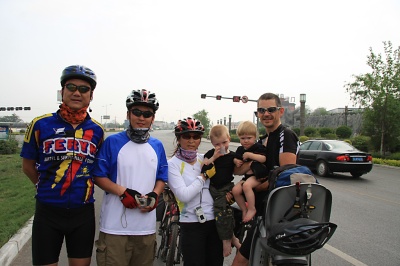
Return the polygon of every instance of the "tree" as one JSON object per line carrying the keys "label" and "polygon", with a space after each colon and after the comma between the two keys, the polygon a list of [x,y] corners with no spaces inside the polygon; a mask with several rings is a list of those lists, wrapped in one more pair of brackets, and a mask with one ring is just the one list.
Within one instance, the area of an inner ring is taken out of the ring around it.
{"label": "tree", "polygon": [[[400,134],[400,123],[397,122],[399,117],[400,109],[400,104],[398,100],[397,101],[391,96],[387,96],[387,102],[386,121],[384,126],[385,130],[384,135],[384,148],[383,152],[389,151],[392,152],[396,152],[400,144],[400,140],[398,137]],[[380,110],[381,103],[379,101],[375,101],[372,106],[373,107],[364,111],[364,121],[362,131],[364,136],[370,136],[372,145],[375,150],[380,150],[381,138],[380,129],[377,125],[380,118],[380,113],[374,110]]]}
{"label": "tree", "polygon": [[196,112],[198,113],[193,114],[193,118],[200,120],[203,125],[205,129],[205,132],[208,132],[210,129],[210,119],[208,117],[208,112],[203,109],[203,110]]}
{"label": "tree", "polygon": [[312,114],[312,115],[316,116],[327,115],[329,114],[327,110],[325,110],[327,109],[323,107],[319,107],[313,111]]}
{"label": "tree", "polygon": [[392,44],[389,40],[388,42],[383,42],[385,55],[383,59],[381,54],[375,54],[370,47],[370,54],[367,58],[367,65],[372,68],[370,73],[358,75],[353,75],[355,81],[345,84],[346,91],[350,93],[350,99],[365,109],[367,115],[364,116],[365,122],[369,125],[368,129],[376,134],[380,136],[380,152],[382,156],[386,150],[386,145],[393,141],[389,138],[400,135],[399,127],[396,128],[397,132],[389,132],[388,126],[398,122],[398,115],[394,114],[390,108],[394,105],[399,106],[400,102],[400,46],[393,51]]}
{"label": "tree", "polygon": [[0,117],[0,122],[10,122],[14,123],[23,122],[23,121],[19,116],[14,113],[10,116],[6,116]]}

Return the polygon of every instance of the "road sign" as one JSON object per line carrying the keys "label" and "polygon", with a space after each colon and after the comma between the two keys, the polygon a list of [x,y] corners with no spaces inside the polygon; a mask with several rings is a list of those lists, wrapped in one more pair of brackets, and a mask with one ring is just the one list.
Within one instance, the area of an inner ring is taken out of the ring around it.
{"label": "road sign", "polygon": [[243,103],[247,103],[248,101],[248,97],[246,96],[242,96],[241,100],[242,100]]}
{"label": "road sign", "polygon": [[240,96],[233,96],[233,102],[240,102]]}

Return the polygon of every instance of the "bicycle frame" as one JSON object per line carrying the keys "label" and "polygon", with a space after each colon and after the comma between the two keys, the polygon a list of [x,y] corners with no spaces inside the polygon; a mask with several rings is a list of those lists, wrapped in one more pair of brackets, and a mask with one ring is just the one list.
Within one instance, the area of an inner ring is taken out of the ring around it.
{"label": "bicycle frame", "polygon": [[180,214],[178,205],[174,196],[171,190],[167,186],[164,190],[163,195],[166,206],[165,209],[164,214],[159,227],[159,233],[161,236],[161,242],[157,252],[157,256],[155,257],[162,259],[162,261],[166,263],[167,266],[171,266],[175,264],[180,264],[182,255],[181,248],[180,239],[180,235],[179,216]]}

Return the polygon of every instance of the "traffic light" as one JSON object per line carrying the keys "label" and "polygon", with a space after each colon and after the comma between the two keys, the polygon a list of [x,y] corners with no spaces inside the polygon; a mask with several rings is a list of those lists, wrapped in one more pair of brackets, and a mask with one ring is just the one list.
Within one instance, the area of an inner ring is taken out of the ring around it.
{"label": "traffic light", "polygon": [[17,111],[22,110],[24,109],[21,107],[15,107],[16,112]]}
{"label": "traffic light", "polygon": [[240,102],[240,96],[233,96],[233,102]]}
{"label": "traffic light", "polygon": [[31,110],[31,107],[24,107],[24,110]]}
{"label": "traffic light", "polygon": [[206,94],[201,94],[201,98],[204,99],[206,98]]}
{"label": "traffic light", "polygon": [[14,111],[14,107],[7,107],[7,111]]}
{"label": "traffic light", "polygon": [[4,107],[0,107],[0,111],[6,111],[6,108]]}
{"label": "traffic light", "polygon": [[222,96],[221,95],[217,95],[216,98],[217,100],[221,100]]}

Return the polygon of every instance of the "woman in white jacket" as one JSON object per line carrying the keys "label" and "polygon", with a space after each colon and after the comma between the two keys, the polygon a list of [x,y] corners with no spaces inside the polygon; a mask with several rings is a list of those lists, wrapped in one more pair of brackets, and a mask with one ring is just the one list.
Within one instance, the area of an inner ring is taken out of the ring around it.
{"label": "woman in white jacket", "polygon": [[168,184],[178,201],[180,210],[180,220],[182,248],[183,258],[185,266],[207,266],[211,265],[219,266],[223,265],[223,250],[222,241],[219,239],[215,223],[213,208],[213,200],[209,191],[209,186],[210,182],[205,175],[201,173],[203,159],[204,155],[197,152],[204,131],[204,127],[199,120],[188,117],[181,120],[179,120],[175,128],[175,134],[177,143],[177,147],[172,158],[168,160]]}

